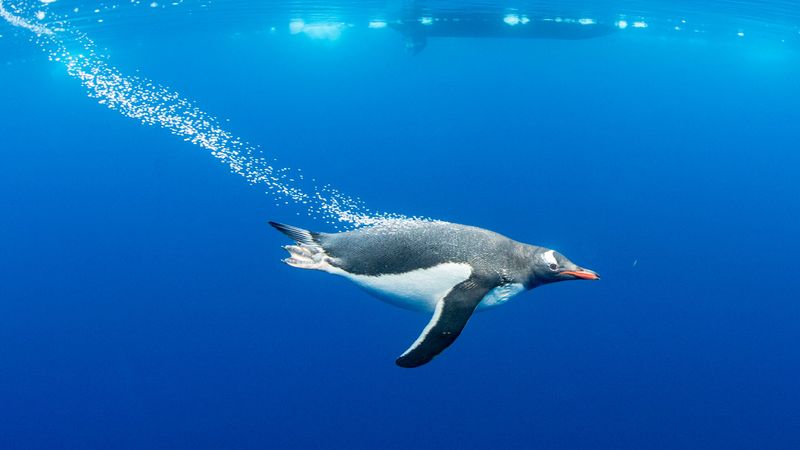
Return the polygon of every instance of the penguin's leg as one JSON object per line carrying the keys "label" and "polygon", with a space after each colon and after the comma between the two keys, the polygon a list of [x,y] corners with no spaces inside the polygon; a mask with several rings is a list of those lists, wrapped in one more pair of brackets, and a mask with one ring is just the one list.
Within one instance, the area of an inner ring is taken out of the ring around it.
{"label": "penguin's leg", "polygon": [[298,244],[296,245],[287,245],[282,247],[289,252],[290,256],[282,261],[291,266],[306,269],[326,270],[328,266],[327,255],[321,247],[313,245]]}
{"label": "penguin's leg", "polygon": [[295,241],[295,245],[287,245],[282,247],[289,252],[290,256],[282,261],[291,266],[306,269],[327,270],[331,267],[328,262],[328,257],[324,250],[317,240],[320,234],[289,225],[275,222],[269,222],[269,224],[281,232]]}

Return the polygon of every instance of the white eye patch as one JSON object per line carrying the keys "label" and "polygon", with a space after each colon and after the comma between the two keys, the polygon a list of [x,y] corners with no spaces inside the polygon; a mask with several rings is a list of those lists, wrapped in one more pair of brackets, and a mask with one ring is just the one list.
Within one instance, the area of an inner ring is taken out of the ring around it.
{"label": "white eye patch", "polygon": [[548,251],[543,253],[541,257],[548,265],[550,264],[554,264],[558,265],[558,263],[554,255],[554,250],[550,250]]}

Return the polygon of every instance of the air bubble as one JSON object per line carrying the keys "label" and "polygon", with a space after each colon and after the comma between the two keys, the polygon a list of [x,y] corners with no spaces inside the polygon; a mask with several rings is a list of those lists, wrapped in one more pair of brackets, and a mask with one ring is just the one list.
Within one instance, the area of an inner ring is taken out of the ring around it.
{"label": "air bubble", "polygon": [[[309,216],[322,219],[335,226],[354,227],[373,225],[387,221],[428,219],[385,213],[379,214],[368,209],[361,199],[345,195],[329,185],[317,186],[314,178],[302,185],[299,180],[304,180],[299,170],[273,166],[261,153],[258,147],[250,144],[222,127],[216,117],[200,109],[195,103],[176,92],[145,78],[124,74],[106,62],[106,56],[99,52],[91,39],[64,20],[62,31],[57,34],[45,26],[32,23],[7,11],[0,0],[0,16],[12,25],[32,32],[31,40],[48,53],[49,59],[63,63],[69,75],[79,80],[86,90],[87,95],[106,107],[143,124],[162,128],[185,141],[204,150],[228,166],[231,172],[242,177],[251,184],[261,186],[274,200],[276,205],[293,203],[305,207]],[[69,42],[72,50],[68,49],[65,42]]]}

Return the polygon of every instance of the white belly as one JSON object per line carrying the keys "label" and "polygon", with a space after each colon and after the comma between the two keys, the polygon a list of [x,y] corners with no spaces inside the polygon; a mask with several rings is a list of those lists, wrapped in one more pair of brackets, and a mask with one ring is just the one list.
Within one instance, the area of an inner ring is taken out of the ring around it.
{"label": "white belly", "polygon": [[344,276],[379,298],[402,308],[420,311],[430,312],[434,311],[436,302],[448,294],[454,286],[468,279],[472,272],[472,268],[469,264],[461,263],[446,263],[429,268],[416,270],[400,274],[389,274],[377,276],[355,275],[331,266],[328,272]]}
{"label": "white belly", "polygon": [[[328,272],[344,276],[377,297],[394,305],[406,309],[427,312],[433,312],[437,302],[448,294],[453,287],[469,278],[472,273],[472,267],[465,263],[445,263],[429,268],[416,270],[400,274],[390,274],[377,276],[357,275],[351,274],[332,266],[325,267]],[[522,285],[514,284],[495,288],[486,295],[479,306],[479,310],[498,306],[523,290]]]}

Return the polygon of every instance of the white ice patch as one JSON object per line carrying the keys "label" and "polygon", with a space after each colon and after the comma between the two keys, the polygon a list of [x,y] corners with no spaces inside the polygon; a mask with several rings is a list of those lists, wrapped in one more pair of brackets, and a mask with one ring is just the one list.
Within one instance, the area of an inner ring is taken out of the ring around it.
{"label": "white ice patch", "polygon": [[295,19],[291,21],[290,21],[289,25],[290,33],[293,34],[301,33],[305,25],[304,21],[301,19]]}
{"label": "white ice patch", "polygon": [[503,22],[507,24],[508,25],[512,26],[516,25],[520,23],[520,19],[518,15],[514,14],[508,14],[503,18]]}

